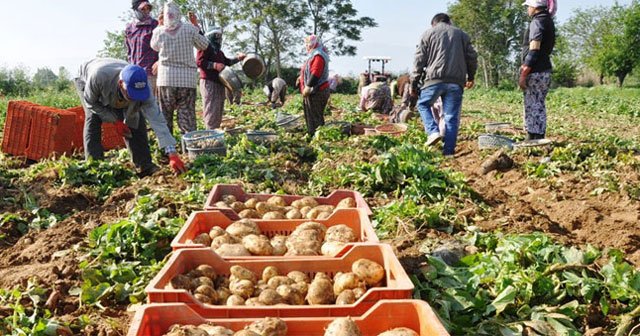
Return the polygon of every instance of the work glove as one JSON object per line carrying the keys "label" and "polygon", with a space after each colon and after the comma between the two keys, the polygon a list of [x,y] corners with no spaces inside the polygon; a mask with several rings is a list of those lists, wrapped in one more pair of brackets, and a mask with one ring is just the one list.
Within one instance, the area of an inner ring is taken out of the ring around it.
{"label": "work glove", "polygon": [[313,89],[312,87],[306,86],[305,86],[302,93],[303,97],[307,97],[312,93]]}
{"label": "work glove", "polygon": [[122,121],[118,120],[114,123],[115,127],[116,133],[121,136],[125,138],[129,139],[133,136],[132,135],[130,128]]}
{"label": "work glove", "polygon": [[185,173],[187,170],[183,162],[177,153],[172,153],[168,155],[169,157],[169,164],[171,168],[174,172],[178,174]]}

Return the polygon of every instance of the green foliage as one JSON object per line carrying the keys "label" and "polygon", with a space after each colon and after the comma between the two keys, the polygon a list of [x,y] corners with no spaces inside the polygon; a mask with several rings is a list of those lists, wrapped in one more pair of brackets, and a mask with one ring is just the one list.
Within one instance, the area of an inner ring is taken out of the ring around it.
{"label": "green foliage", "polygon": [[124,30],[112,32],[108,31],[106,32],[107,36],[104,40],[104,45],[103,49],[98,52],[98,57],[107,57],[119,59],[127,61],[127,52],[125,42]]}
{"label": "green foliage", "polygon": [[[430,257],[421,275],[413,277],[416,285],[415,297],[426,300],[434,306],[452,334],[497,335],[511,335],[520,334],[526,325],[532,329],[535,335],[549,335],[555,332],[561,335],[581,335],[585,330],[584,319],[579,317],[586,315],[589,309],[599,311],[603,318],[612,313],[612,307],[616,307],[616,314],[621,315],[629,312],[640,304],[640,273],[619,258],[619,252],[611,251],[608,260],[602,260],[600,251],[591,247],[582,250],[557,244],[543,234],[509,235],[476,233],[466,236],[467,242],[477,248],[479,252],[463,257],[458,265],[448,266],[438,258]],[[603,267],[596,266],[596,261],[603,263]]]}
{"label": "green foliage", "polygon": [[95,160],[89,159],[84,161],[68,160],[64,164],[60,164],[58,168],[58,181],[65,185],[75,187],[86,186],[97,191],[97,197],[102,200],[109,195],[115,189],[129,184],[130,181],[134,175],[131,169],[123,165],[123,161],[113,160]]}

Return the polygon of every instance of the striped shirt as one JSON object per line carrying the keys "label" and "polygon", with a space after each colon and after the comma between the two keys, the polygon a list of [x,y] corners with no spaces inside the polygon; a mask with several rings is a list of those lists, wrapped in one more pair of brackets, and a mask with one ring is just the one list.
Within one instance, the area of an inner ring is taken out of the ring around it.
{"label": "striped shirt", "polygon": [[146,71],[148,76],[152,76],[152,67],[155,62],[158,61],[158,53],[150,47],[150,43],[153,31],[158,25],[158,21],[154,19],[149,19],[151,20],[140,22],[132,22],[128,24],[125,30],[125,42],[127,49],[128,62],[143,67]]}
{"label": "striped shirt", "polygon": [[165,26],[160,26],[155,29],[151,40],[151,47],[155,50],[159,52],[159,64],[158,71],[157,86],[193,88],[197,88],[198,78],[197,69],[193,47],[199,50],[203,50],[207,48],[209,42],[204,36],[200,34],[198,28],[190,24],[183,23],[173,34],[166,31]]}

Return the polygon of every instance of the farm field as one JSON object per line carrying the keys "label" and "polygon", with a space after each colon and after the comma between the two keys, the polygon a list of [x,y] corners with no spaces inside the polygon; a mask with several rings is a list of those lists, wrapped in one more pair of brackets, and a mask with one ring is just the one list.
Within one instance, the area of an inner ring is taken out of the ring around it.
{"label": "farm field", "polygon": [[[278,129],[274,111],[253,103],[262,99],[258,92],[246,95],[244,105],[227,107],[234,126],[278,131],[279,140],[265,146],[252,143],[244,136],[226,136],[227,156],[203,156],[191,162],[189,172],[176,178],[167,168],[145,179],[136,178],[126,150],[112,151],[104,162],[83,161],[81,155],[29,164],[0,153],[0,335],[125,335],[128,328],[132,309],[145,301],[145,287],[170,256],[170,243],[191,212],[202,209],[209,190],[218,183],[241,183],[247,192],[325,195],[336,189],[353,189],[363,194],[372,209],[377,233],[382,241],[390,243],[416,287],[414,297],[428,301],[452,335],[637,335],[640,313],[640,121],[640,89],[599,87],[552,90],[547,100],[550,111],[548,137],[553,140],[552,145],[503,151],[513,160],[512,168],[481,173],[482,165],[495,151],[478,149],[477,137],[485,132],[485,123],[499,121],[521,126],[521,92],[477,89],[465,92],[461,129],[455,158],[443,158],[438,149],[429,148],[419,119],[410,120],[407,133],[399,137],[375,136],[345,136],[337,126],[325,126],[310,140],[301,132]],[[379,125],[377,116],[357,111],[357,95],[332,95],[327,120]],[[74,93],[42,94],[24,99],[45,105],[67,108],[78,105]],[[279,112],[302,114],[300,95],[293,95]],[[4,125],[7,97],[0,99],[0,125]],[[521,141],[525,136],[516,130],[506,135]]]}

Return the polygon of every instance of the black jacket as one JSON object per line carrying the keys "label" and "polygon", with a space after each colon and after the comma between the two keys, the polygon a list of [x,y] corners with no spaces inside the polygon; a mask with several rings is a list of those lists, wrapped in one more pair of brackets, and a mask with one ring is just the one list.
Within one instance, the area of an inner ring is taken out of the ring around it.
{"label": "black jacket", "polygon": [[[545,10],[534,15],[524,36],[522,58],[523,64],[531,67],[533,72],[543,72],[552,70],[551,56],[555,43],[555,25],[551,15]],[[529,49],[531,41],[541,41],[541,46],[539,51],[533,51]]]}

